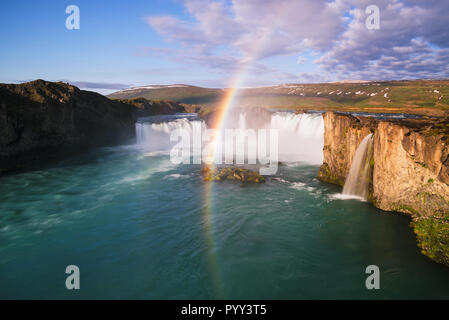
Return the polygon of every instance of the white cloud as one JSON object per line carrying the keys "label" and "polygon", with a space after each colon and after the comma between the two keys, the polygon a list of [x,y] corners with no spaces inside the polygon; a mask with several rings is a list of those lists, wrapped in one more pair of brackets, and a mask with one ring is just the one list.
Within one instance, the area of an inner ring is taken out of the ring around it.
{"label": "white cloud", "polygon": [[299,56],[297,59],[297,64],[304,64],[302,63],[306,62],[307,59],[302,56]]}
{"label": "white cloud", "polygon": [[[366,14],[364,9],[369,5],[373,4],[373,0],[337,0],[328,2],[324,0],[304,0],[300,1],[284,0],[234,0],[230,3],[223,1],[187,0],[182,3],[194,21],[182,20],[173,16],[153,16],[148,18],[148,24],[168,40],[182,42],[184,49],[170,52],[169,57],[182,61],[203,65],[227,73],[241,69],[242,65],[252,64],[251,69],[256,75],[291,77],[290,81],[305,79],[383,79],[449,77],[448,63],[449,31],[447,27],[447,17],[449,13],[449,1],[439,0],[422,1],[416,0],[379,0],[374,3],[380,7],[380,30],[368,30],[365,25]],[[296,75],[279,71],[267,65],[264,59],[275,56],[288,55],[299,55],[297,63],[302,64],[307,61],[300,54],[306,50],[310,50],[321,57],[313,61],[321,67],[322,73]]]}

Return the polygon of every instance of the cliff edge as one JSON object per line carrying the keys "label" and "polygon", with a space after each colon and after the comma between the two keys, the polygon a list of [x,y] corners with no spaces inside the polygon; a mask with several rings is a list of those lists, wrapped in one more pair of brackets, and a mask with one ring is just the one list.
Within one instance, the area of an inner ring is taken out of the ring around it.
{"label": "cliff edge", "polygon": [[0,174],[29,167],[39,161],[48,159],[54,156],[60,157],[92,147],[125,143],[135,138],[135,121],[137,117],[158,114],[170,114],[184,111],[183,107],[177,103],[158,101],[150,101],[145,99],[117,100],[112,100],[97,93],[83,90],[63,82],[48,82],[41,79],[21,84],[0,84]]}
{"label": "cliff edge", "polygon": [[373,155],[369,161],[372,168],[372,175],[370,179],[368,200],[381,210],[403,212],[409,214],[412,218],[412,226],[417,236],[418,244],[425,255],[438,262],[449,266],[449,123],[446,119],[427,119],[379,120],[371,118],[356,117],[332,112],[323,114],[325,127],[324,144],[324,160],[318,175],[319,179],[326,182],[343,185],[350,168],[355,152],[361,141],[368,134],[373,132]]}

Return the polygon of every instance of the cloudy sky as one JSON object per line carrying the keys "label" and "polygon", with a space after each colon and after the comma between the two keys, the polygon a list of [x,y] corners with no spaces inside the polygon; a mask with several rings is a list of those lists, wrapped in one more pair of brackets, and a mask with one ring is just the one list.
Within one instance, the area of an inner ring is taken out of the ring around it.
{"label": "cloudy sky", "polygon": [[[0,82],[19,82],[39,78],[50,80],[65,80],[84,88],[106,93],[137,85],[183,83],[212,87],[224,87],[237,77],[243,79],[240,86],[257,86],[297,82],[320,82],[346,80],[437,78],[449,78],[449,1],[441,0],[328,0],[226,0],[122,1],[115,0],[31,1],[2,1],[0,5],[0,35],[3,43],[0,52]],[[80,9],[80,30],[67,30],[65,7],[75,3]],[[371,15],[365,11],[372,4],[380,9],[380,29],[366,28],[366,19]]]}

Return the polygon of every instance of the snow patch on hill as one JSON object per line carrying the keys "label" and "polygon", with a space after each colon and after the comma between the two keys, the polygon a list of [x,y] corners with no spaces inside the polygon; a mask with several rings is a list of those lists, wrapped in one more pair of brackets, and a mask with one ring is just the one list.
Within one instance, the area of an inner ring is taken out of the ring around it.
{"label": "snow patch on hill", "polygon": [[128,92],[144,90],[153,89],[171,88],[188,87],[190,86],[186,85],[179,85],[175,84],[177,85],[155,85],[143,86],[135,87],[123,90],[122,92]]}

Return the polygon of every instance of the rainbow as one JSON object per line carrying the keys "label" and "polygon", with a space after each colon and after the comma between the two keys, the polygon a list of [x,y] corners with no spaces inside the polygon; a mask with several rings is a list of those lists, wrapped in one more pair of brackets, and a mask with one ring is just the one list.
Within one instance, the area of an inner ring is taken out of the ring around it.
{"label": "rainbow", "polygon": [[[269,35],[271,31],[265,31],[265,34],[261,34],[258,40],[252,47],[252,51],[247,53],[246,58],[242,59],[240,64],[240,68],[226,90],[223,98],[219,104],[217,114],[212,121],[211,128],[216,129],[216,132],[221,132],[226,121],[228,114],[234,103],[234,100],[248,70],[253,62],[260,58],[259,54],[266,44],[271,46]],[[217,258],[215,252],[215,243],[213,235],[213,209],[214,205],[213,200],[213,182],[209,181],[204,185],[203,212],[204,229],[210,262],[210,269],[217,298],[224,298],[221,289],[221,283],[219,274]],[[218,135],[216,135],[210,140],[211,148],[211,154],[206,155],[210,162],[209,169],[214,170],[214,161],[217,154],[221,155],[223,153],[217,153],[217,148],[221,147],[221,144],[217,142]],[[278,7],[278,12],[277,16],[282,16],[284,12],[289,9],[287,5],[282,5]]]}
{"label": "rainbow", "polygon": [[[213,211],[214,206],[213,199],[213,181],[209,181],[204,185],[203,212],[203,222],[209,261],[210,272],[212,276],[214,289],[217,298],[221,300],[225,298],[221,288],[219,266],[215,252],[216,247],[214,238],[213,221]],[[221,132],[226,121],[229,111],[234,104],[235,98],[249,68],[252,63],[257,57],[257,53],[267,41],[269,37],[262,37],[253,47],[253,49],[246,59],[242,60],[239,71],[230,83],[221,101],[218,106],[218,110],[210,125],[217,133]],[[209,169],[215,170],[214,162],[217,155],[222,155],[222,152],[217,152],[221,145],[217,140],[219,139],[219,133],[210,138],[211,153],[205,156],[210,161]]]}
{"label": "rainbow", "polygon": [[235,95],[238,90],[235,86],[231,88],[227,89],[226,90],[224,97],[219,105],[217,115],[212,124],[212,128],[221,129],[225,120],[228,111],[233,103]]}
{"label": "rainbow", "polygon": [[[225,299],[224,294],[222,291],[219,268],[219,264],[215,252],[216,245],[215,245],[213,225],[213,211],[214,206],[213,199],[213,181],[205,182],[204,188],[203,209],[203,226],[205,235],[207,250],[209,257],[209,270],[212,277],[214,291],[217,299]],[[233,104],[236,95],[238,91],[238,85],[241,79],[239,77],[230,88],[226,89],[224,96],[219,105],[218,110],[210,125],[217,133],[222,131],[227,115]],[[209,166],[211,170],[215,169],[214,162],[216,154],[222,154],[217,152],[217,148],[222,146],[217,140],[219,139],[219,135],[213,135],[210,142],[212,154],[206,155],[211,164]]]}
{"label": "rainbow", "polygon": [[[233,83],[233,87],[227,88],[223,98],[218,106],[218,110],[215,115],[210,124],[211,128],[216,130],[216,134],[222,131],[225,122],[229,111],[233,105],[234,99],[238,91],[238,86],[239,82],[238,80]],[[214,167],[214,161],[217,154],[222,154],[217,152],[217,148],[221,146],[218,142],[219,134],[217,134],[212,137],[210,142],[211,148],[211,154],[207,155],[207,157],[211,163],[211,169],[215,168]]]}

